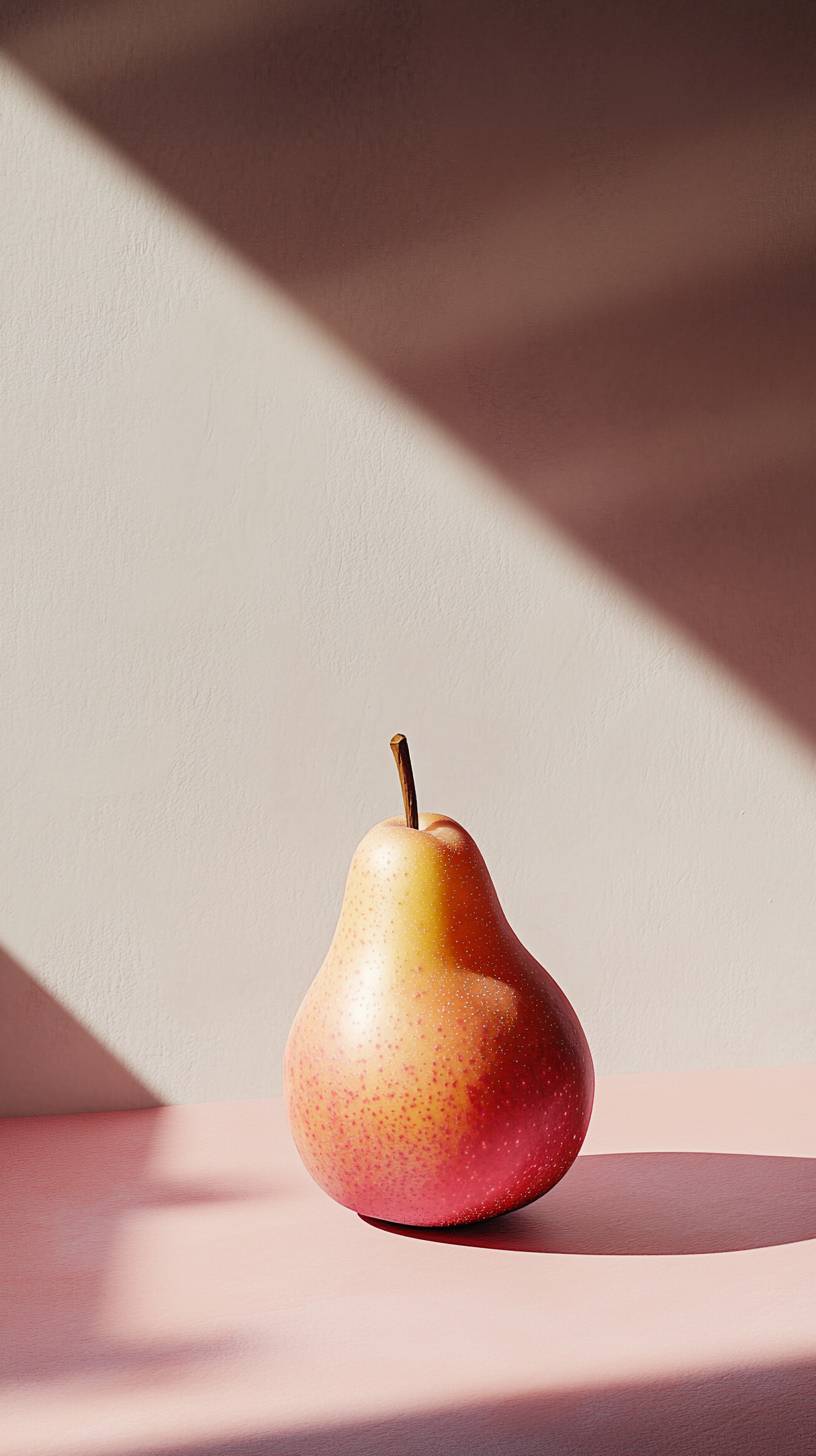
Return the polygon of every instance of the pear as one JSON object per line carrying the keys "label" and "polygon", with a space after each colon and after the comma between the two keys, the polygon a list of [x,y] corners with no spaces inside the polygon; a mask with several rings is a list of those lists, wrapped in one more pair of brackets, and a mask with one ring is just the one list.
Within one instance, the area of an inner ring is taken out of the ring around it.
{"label": "pear", "polygon": [[291,1133],[308,1172],[331,1197],[364,1216],[407,1225],[446,1226],[490,1218],[536,1199],[565,1175],[581,1147],[590,1117],[594,1088],[593,1062],[581,1025],[563,992],[521,943],[508,924],[481,853],[465,828],[444,814],[418,813],[407,742],[398,734],[391,742],[402,780],[405,819],[391,818],[369,830],[353,856],[337,928],[327,955],[295,1018],[285,1052],[285,1085]]}

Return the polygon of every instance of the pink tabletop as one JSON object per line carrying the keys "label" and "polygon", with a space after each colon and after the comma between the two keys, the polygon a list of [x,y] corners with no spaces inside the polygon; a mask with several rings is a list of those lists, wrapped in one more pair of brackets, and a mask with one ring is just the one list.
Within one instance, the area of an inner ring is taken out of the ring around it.
{"label": "pink tabletop", "polygon": [[812,1456],[816,1447],[816,1068],[601,1080],[586,1152],[560,1186],[528,1210],[458,1233],[418,1236],[369,1224],[325,1198],[299,1167],[277,1102],[203,1105],[123,1113],[2,1120],[0,1453],[8,1456],[384,1456],[648,1456],[652,1453]]}

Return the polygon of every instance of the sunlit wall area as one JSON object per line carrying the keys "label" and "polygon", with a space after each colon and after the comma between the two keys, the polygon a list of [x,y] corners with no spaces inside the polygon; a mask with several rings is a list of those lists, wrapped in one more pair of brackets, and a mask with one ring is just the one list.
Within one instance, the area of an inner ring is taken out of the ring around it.
{"label": "sunlit wall area", "polygon": [[28,1048],[25,1093],[19,1093],[19,1061],[0,1066],[0,1110],[37,1110],[37,1066],[74,1058],[50,1100],[101,1106],[117,1096],[89,1043],[106,1048],[136,1079],[124,1099],[202,1100],[263,1095],[278,1089],[281,1052],[290,1020],[329,943],[352,850],[369,825],[401,807],[388,741],[396,729],[409,734],[422,807],[451,813],[478,839],[513,927],[575,1002],[602,1071],[785,1062],[813,1056],[815,927],[813,742],[778,704],[679,619],[577,541],[443,419],[406,396],[275,280],[252,265],[9,61],[0,88],[2,307],[3,712],[0,936],[20,976],[31,976],[90,1033],[88,1044],[61,1040],[36,996],[16,996],[1,1035]]}

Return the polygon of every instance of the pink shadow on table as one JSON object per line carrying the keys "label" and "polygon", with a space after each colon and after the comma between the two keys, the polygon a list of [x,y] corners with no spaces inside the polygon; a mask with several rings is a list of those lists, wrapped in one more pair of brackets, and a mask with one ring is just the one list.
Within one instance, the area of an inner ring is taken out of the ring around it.
{"label": "pink shadow on table", "polygon": [[121,1234],[129,1219],[169,1208],[188,1209],[278,1196],[279,1190],[264,1178],[254,1182],[220,1178],[170,1179],[154,1167],[154,1152],[172,1110],[160,1107],[135,1110],[127,1115],[104,1113],[64,1117],[0,1118],[0,1289],[24,1288],[25,1297],[10,1301],[3,1317],[3,1338],[0,1342],[0,1402],[5,1386],[119,1373],[135,1379],[221,1361],[233,1352],[227,1336],[182,1340],[115,1338],[105,1314],[112,1280],[121,1269]]}
{"label": "pink shadow on table", "polygon": [[[26,1299],[14,1301],[4,1318],[0,1354],[0,1384],[83,1376],[95,1371],[127,1371],[131,1376],[220,1359],[229,1347],[227,1340],[118,1342],[105,1332],[102,1316],[123,1221],[135,1211],[221,1203],[277,1194],[266,1179],[260,1183],[212,1181],[167,1181],[150,1168],[166,1111],[150,1088],[136,1076],[15,959],[0,946],[0,1289],[13,1288],[25,1270]],[[124,1118],[109,1114],[125,1110],[134,1114]]]}
{"label": "pink shadow on table", "polygon": [[559,1185],[534,1203],[496,1219],[449,1229],[414,1228],[366,1220],[386,1232],[440,1242],[531,1253],[595,1255],[669,1255],[718,1253],[782,1245],[816,1238],[816,1159],[692,1151],[615,1153],[582,1156]]}
{"label": "pink shadow on table", "polygon": [[[186,1443],[160,1441],[139,1446],[139,1456],[444,1456],[576,1456],[724,1456],[768,1456],[769,1451],[784,1452],[784,1456],[812,1456],[812,1399],[814,1367],[807,1361],[670,1379],[537,1394],[410,1413],[396,1412],[379,1420],[253,1432],[249,1435]],[[120,1445],[109,1447],[103,1456],[125,1456]]]}

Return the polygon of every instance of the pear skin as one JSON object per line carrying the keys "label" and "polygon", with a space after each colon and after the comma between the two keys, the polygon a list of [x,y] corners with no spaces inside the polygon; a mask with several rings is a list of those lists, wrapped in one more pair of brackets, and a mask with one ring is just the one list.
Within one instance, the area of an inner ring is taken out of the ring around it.
{"label": "pear skin", "polygon": [[552,1187],[570,1167],[584,1140],[592,1108],[594,1077],[591,1055],[580,1023],[562,991],[519,941],[506,920],[482,856],[468,832],[446,815],[425,813],[413,829],[397,818],[378,824],[365,836],[353,857],[337,929],[327,955],[298,1012],[285,1051],[285,1086],[291,1130],[307,1171],[333,1199],[367,1217],[408,1225],[445,1226],[485,1219],[528,1203]]}

